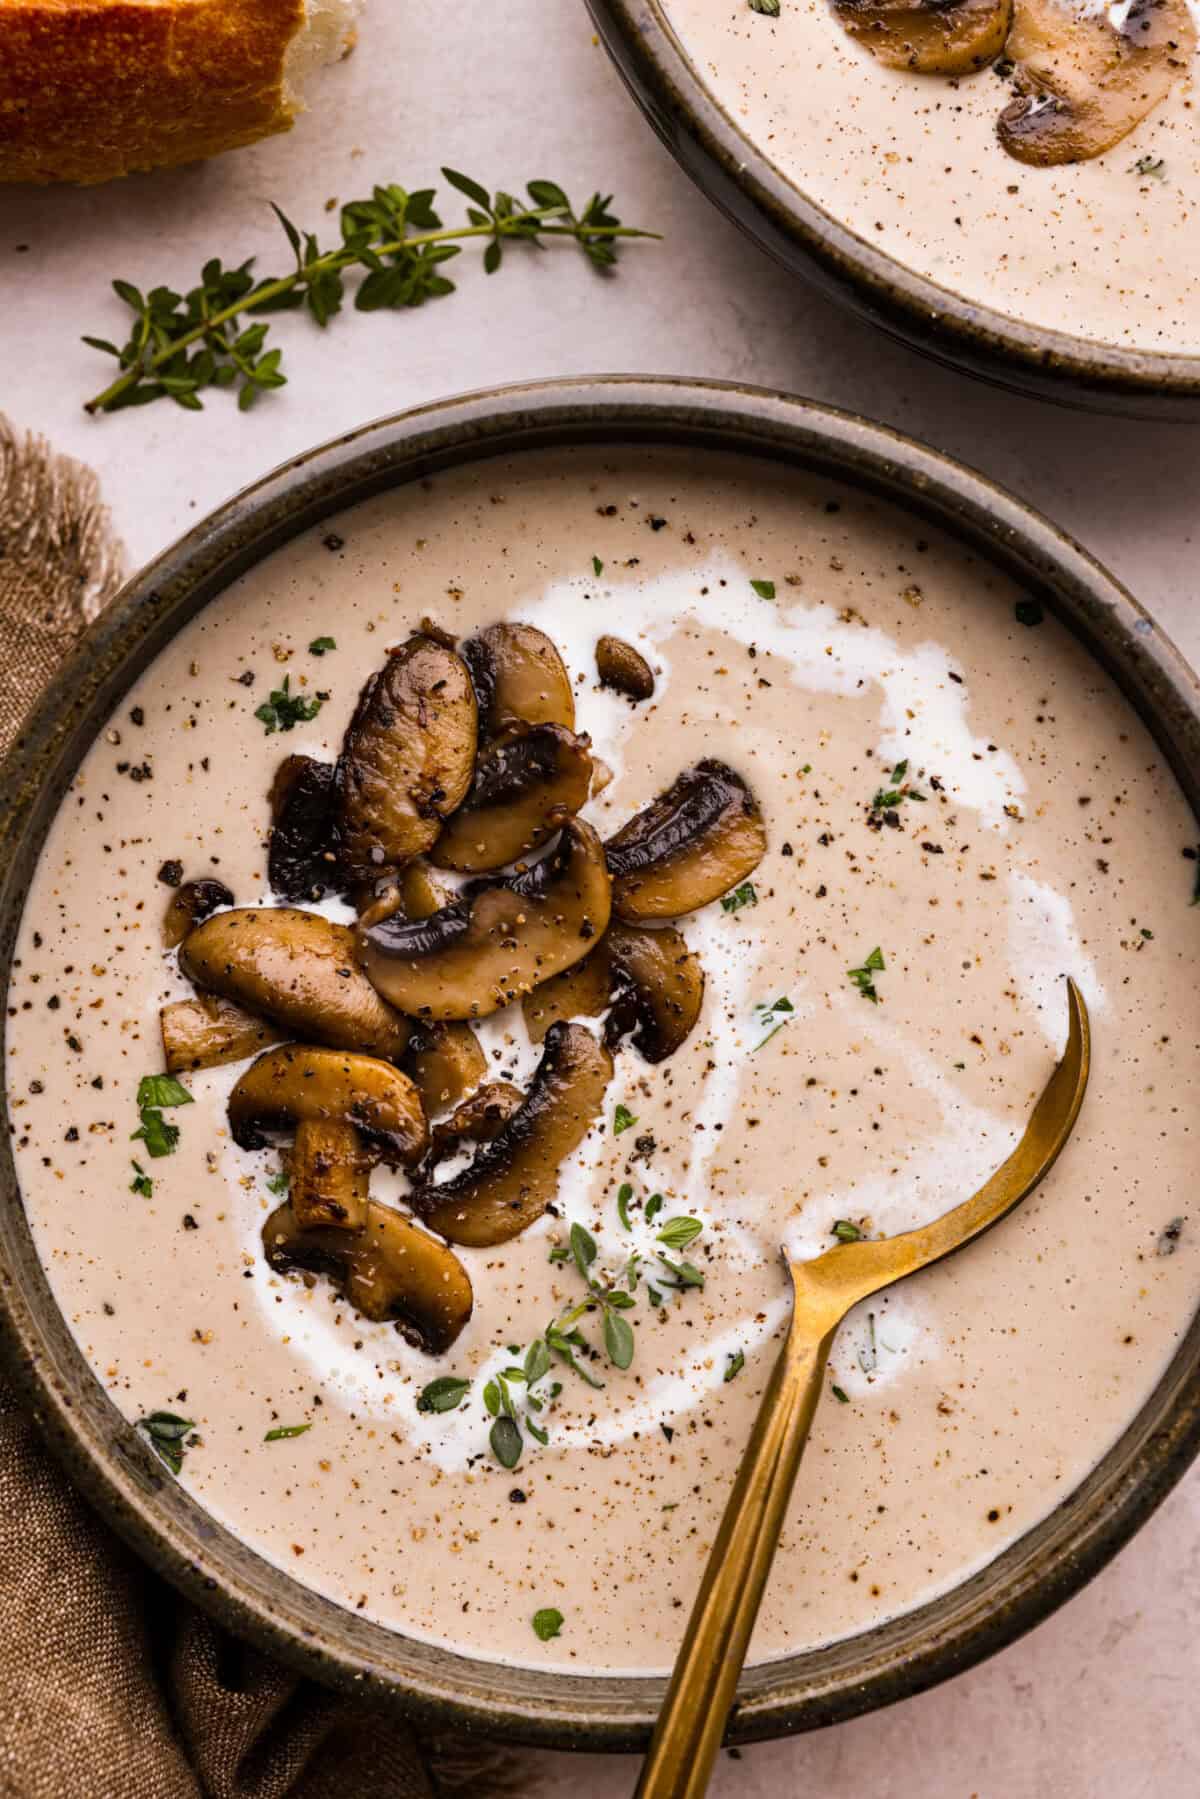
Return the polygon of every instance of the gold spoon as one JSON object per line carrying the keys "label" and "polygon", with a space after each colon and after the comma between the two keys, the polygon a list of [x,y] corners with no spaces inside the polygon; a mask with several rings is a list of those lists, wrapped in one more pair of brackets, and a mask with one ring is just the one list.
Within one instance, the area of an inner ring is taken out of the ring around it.
{"label": "gold spoon", "polygon": [[998,1221],[1036,1186],[1053,1164],[1073,1129],[1088,1081],[1091,1034],[1086,1006],[1074,982],[1068,978],[1069,1034],[1065,1053],[1040,1097],[1021,1140],[1004,1163],[975,1195],[930,1225],[888,1239],[840,1243],[807,1263],[787,1260],[795,1295],[790,1329],[768,1385],[695,1601],[637,1790],[638,1799],[702,1799],[720,1745],[838,1327],[858,1302],[959,1248]]}

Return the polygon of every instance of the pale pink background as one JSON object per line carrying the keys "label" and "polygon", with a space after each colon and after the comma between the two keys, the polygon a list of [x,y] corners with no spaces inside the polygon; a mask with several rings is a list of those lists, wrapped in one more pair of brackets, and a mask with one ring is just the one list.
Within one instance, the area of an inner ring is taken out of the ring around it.
{"label": "pale pink background", "polygon": [[[626,97],[576,0],[510,0],[454,5],[372,0],[359,53],[326,79],[317,108],[289,138],[196,169],[94,192],[0,193],[0,409],[96,466],[133,558],[145,559],[232,491],[291,454],[376,415],[453,392],[528,376],[617,370],[720,376],[790,389],[876,416],[981,466],[1079,535],[1154,610],[1187,653],[1200,660],[1200,618],[1193,607],[1200,491],[1200,431],[1084,418],[991,391],[935,368],[839,313],[781,274],[721,220],[675,168]],[[836,1730],[723,1758],[713,1791],[722,1799],[1134,1799],[1200,1792],[1197,1619],[1200,1615],[1200,1477],[1194,1475],[1106,1573],[1040,1630],[981,1668],[921,1698]],[[324,201],[364,193],[376,179],[428,184],[447,161],[496,186],[552,176],[574,192],[613,188],[624,219],[663,228],[667,243],[631,253],[617,282],[601,283],[566,256],[518,259],[490,282],[461,258],[461,293],[421,313],[342,319],[325,340],[298,320],[280,321],[293,385],[244,419],[218,396],[196,417],[164,406],[90,422],[78,404],[104,380],[104,361],[78,343],[79,334],[117,335],[122,311],[106,290],[110,276],[188,286],[213,252],[232,262],[256,251],[283,267],[266,203],[273,198],[305,226],[325,227]],[[635,1764],[623,1759],[545,1757],[545,1791],[608,1799],[631,1791]]]}

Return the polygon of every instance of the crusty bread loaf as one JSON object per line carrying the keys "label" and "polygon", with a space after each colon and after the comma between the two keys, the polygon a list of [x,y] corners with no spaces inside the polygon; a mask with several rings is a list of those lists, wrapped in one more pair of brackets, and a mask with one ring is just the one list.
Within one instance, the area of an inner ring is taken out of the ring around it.
{"label": "crusty bread loaf", "polygon": [[298,108],[298,85],[314,62],[331,60],[348,47],[359,0],[0,0],[0,181],[96,183],[133,171],[196,160],[290,127]]}

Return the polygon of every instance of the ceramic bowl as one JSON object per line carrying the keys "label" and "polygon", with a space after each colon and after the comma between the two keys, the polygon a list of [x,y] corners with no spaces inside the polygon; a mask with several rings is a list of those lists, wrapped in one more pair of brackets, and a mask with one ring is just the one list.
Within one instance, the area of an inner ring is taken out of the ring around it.
{"label": "ceramic bowl", "polygon": [[769,254],[893,336],[938,360],[997,384],[1092,410],[1157,418],[1200,419],[1200,356],[1136,351],[1032,325],[974,302],[916,273],[866,241],[805,195],[716,99],[669,24],[663,0],[585,0],[600,35],[629,88],[662,141],[705,194]]}
{"label": "ceramic bowl", "polygon": [[[950,533],[1039,596],[1116,679],[1169,758],[1194,807],[1200,797],[1200,685],[1147,616],[1095,562],[1039,515],[969,470],[909,440],[842,413],[765,392],[707,383],[606,378],[518,387],[458,399],[378,422],[289,462],[230,501],[134,578],[94,625],[41,701],[2,773],[8,808],[0,823],[0,977],[6,987],[21,907],[42,844],[69,781],[113,707],[172,635],[233,580],[281,544],[364,498],[468,461],[551,446],[664,444],[765,458],[878,494]],[[605,1678],[495,1666],[396,1634],[311,1592],[237,1541],[178,1485],[119,1413],[89,1368],[52,1296],[26,1223],[11,1161],[7,1115],[0,1153],[0,1345],[6,1366],[69,1474],[141,1556],[219,1621],[315,1677],[461,1729],[565,1748],[632,1749],[644,1743],[664,1688],[657,1678]],[[917,1692],[996,1651],[1055,1608],[1113,1555],[1176,1481],[1200,1448],[1200,1320],[1134,1421],[1088,1478],[1049,1518],[958,1589],[866,1634],[747,1671],[730,1734],[741,1742],[831,1723]]]}

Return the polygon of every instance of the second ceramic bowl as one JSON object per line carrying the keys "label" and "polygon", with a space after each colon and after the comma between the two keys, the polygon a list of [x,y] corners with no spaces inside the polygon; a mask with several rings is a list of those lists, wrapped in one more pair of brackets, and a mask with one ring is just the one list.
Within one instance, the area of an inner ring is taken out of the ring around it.
{"label": "second ceramic bowl", "polygon": [[[801,175],[791,179],[768,148],[770,133],[760,137],[725,103],[672,26],[668,0],[585,0],[610,55],[652,126],[686,172],[716,205],[777,261],[910,346],[987,381],[1090,410],[1193,421],[1200,418],[1200,355],[1158,353],[1109,344],[1065,330],[1034,325],[925,277],[868,240],[804,192]],[[1111,172],[1129,188],[1128,158]],[[1041,178],[1059,171],[1025,170],[1014,162],[1013,171]],[[742,0],[738,20],[752,19]],[[922,214],[919,203],[912,210],[919,230]],[[803,110],[806,96],[797,92],[794,104]],[[880,115],[879,134],[886,137],[887,121]]]}

